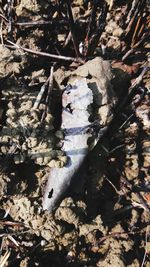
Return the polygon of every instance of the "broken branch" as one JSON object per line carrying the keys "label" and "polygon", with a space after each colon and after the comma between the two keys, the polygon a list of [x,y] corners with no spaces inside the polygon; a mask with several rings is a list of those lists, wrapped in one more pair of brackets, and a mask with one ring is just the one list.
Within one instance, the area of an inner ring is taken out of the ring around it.
{"label": "broken branch", "polygon": [[67,0],[66,2],[68,14],[70,28],[73,42],[74,47],[77,58],[79,57],[78,47],[77,46],[77,42],[75,34],[75,25],[72,12],[71,7],[71,5],[70,0]]}
{"label": "broken branch", "polygon": [[6,41],[12,45],[12,46],[5,45],[6,47],[20,49],[24,51],[38,56],[42,56],[51,58],[57,60],[62,60],[75,62],[83,64],[85,62],[82,59],[78,58],[67,57],[65,56],[57,55],[44,52],[37,51],[27,48],[21,47],[23,46],[18,46],[18,45],[9,40]]}

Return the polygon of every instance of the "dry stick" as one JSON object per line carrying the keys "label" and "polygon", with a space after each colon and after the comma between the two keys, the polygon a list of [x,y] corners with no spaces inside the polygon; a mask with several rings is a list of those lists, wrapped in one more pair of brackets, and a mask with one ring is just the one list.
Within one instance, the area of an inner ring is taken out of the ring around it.
{"label": "dry stick", "polygon": [[16,44],[9,40],[6,41],[12,45],[13,46],[9,46],[5,45],[7,47],[13,48],[20,49],[24,51],[38,56],[42,56],[52,58],[56,60],[62,60],[75,62],[83,64],[84,62],[83,60],[79,58],[75,58],[63,56],[52,54],[49,53],[36,51],[31,49],[25,48],[21,46],[16,45]]}
{"label": "dry stick", "polygon": [[147,227],[145,237],[145,251],[142,263],[140,267],[144,267],[144,265],[147,253],[147,249],[148,235],[148,230],[149,226],[147,224]]}
{"label": "dry stick", "polygon": [[139,11],[141,13],[143,11],[144,5],[145,0],[141,0],[143,1],[138,1],[137,5],[136,3],[136,8],[131,19],[130,17],[128,20],[130,19],[130,21],[128,23],[128,25],[126,29],[126,36],[128,34],[131,29],[132,26],[135,20],[138,15]]}
{"label": "dry stick", "polygon": [[13,12],[14,0],[9,0],[8,3],[8,33],[11,34],[12,34],[12,28],[13,16]]}
{"label": "dry stick", "polygon": [[147,39],[147,37],[146,33],[144,33],[140,40],[135,44],[134,45],[130,50],[128,50],[122,58],[122,62],[123,61],[131,54],[136,51],[136,47],[137,49],[139,45],[143,42],[146,37]]}
{"label": "dry stick", "polygon": [[8,235],[7,238],[17,247],[19,247],[19,245],[17,241],[14,239],[16,238],[14,238],[10,235]]}
{"label": "dry stick", "polygon": [[9,221],[5,220],[7,221],[1,221],[0,219],[0,225],[6,226],[17,227],[25,227],[25,224],[20,222],[15,222]]}
{"label": "dry stick", "polygon": [[65,20],[64,20],[54,21],[55,20],[50,21],[39,20],[35,21],[21,22],[15,22],[11,23],[15,26],[24,27],[41,26],[39,25],[43,26],[41,25],[53,25],[57,24],[60,25],[64,24],[62,25],[66,25],[69,23]]}
{"label": "dry stick", "polygon": [[116,193],[121,196],[122,195],[121,191],[117,189],[113,183],[106,177],[105,179],[106,179],[108,183],[112,186]]}
{"label": "dry stick", "polygon": [[[19,22],[13,22],[12,20],[12,25],[14,26],[27,27],[31,27],[35,25],[35,26],[44,25],[50,25],[57,24],[61,25],[64,24],[64,25],[68,24],[67,20],[63,20],[55,21],[54,20],[50,21],[40,20],[38,20],[36,21]],[[4,21],[7,26],[9,22],[9,21],[6,17],[1,14],[0,13],[0,18]]]}
{"label": "dry stick", "polygon": [[[130,47],[132,48],[128,51],[126,53],[123,57],[122,60],[123,61],[133,52],[135,51],[135,47],[136,48],[143,42],[146,37],[147,39],[147,35],[148,34],[144,33],[144,28],[146,25],[144,21],[143,21],[146,15],[145,14],[143,18],[142,11],[143,9],[144,11],[144,2],[146,1],[142,0],[144,1],[139,2],[141,1],[138,2],[136,9],[130,22],[126,30],[126,37],[132,29],[133,26],[134,28],[134,23],[136,23],[132,38]],[[137,38],[137,43],[136,41]],[[136,21],[137,19],[137,23]],[[141,23],[141,27],[140,25]]]}
{"label": "dry stick", "polygon": [[93,32],[94,30],[95,32],[96,22],[96,18],[97,4],[94,0],[93,2],[93,5],[90,17],[90,21],[89,22],[87,32],[85,39],[85,47],[86,49],[84,55],[85,53],[85,57],[87,57],[89,50],[90,42],[89,44],[91,36]]}
{"label": "dry stick", "polygon": [[[38,20],[36,21],[22,22],[17,22],[12,24],[16,26],[27,27],[33,26],[36,25],[34,26],[43,25],[51,25],[55,22],[51,21]],[[60,24],[64,22],[62,21],[58,23],[60,23]]]}
{"label": "dry stick", "polygon": [[33,109],[37,109],[38,108],[44,93],[47,86],[49,82],[50,78],[50,75],[44,84],[43,84],[38,94],[34,104],[33,107]]}
{"label": "dry stick", "polygon": [[69,23],[72,36],[73,43],[75,51],[77,58],[79,57],[79,53],[77,45],[77,42],[75,34],[75,29],[73,15],[72,13],[70,0],[66,0],[67,10],[68,11]]}
{"label": "dry stick", "polygon": [[[87,49],[86,56],[90,54],[92,55],[95,49],[98,44],[98,42],[103,31],[106,23],[106,19],[107,11],[108,8],[106,2],[105,5],[104,3],[100,9],[101,9],[101,14],[99,16],[96,28],[95,29],[93,33],[91,28],[91,34],[90,39],[88,43],[88,47]],[[95,11],[92,12],[96,12],[97,8],[97,3],[93,5],[95,5]],[[96,16],[96,13],[95,14]],[[94,18],[95,20],[95,17]]]}
{"label": "dry stick", "polygon": [[46,116],[48,109],[48,105],[51,91],[53,87],[53,74],[54,68],[52,65],[51,69],[50,74],[49,84],[48,91],[45,103],[46,107],[42,115],[41,122],[41,124],[44,120]]}
{"label": "dry stick", "polygon": [[150,68],[148,66],[144,66],[142,72],[141,73],[135,80],[129,89],[132,90],[142,82],[143,77],[148,70]]}
{"label": "dry stick", "polygon": [[132,49],[128,50],[122,58],[122,62],[123,61],[131,54],[136,50],[134,48],[130,48]]}
{"label": "dry stick", "polygon": [[131,114],[123,123],[119,128],[120,131],[125,125],[126,123],[127,125],[127,121],[128,123],[133,116],[134,116],[135,112]]}
{"label": "dry stick", "polygon": [[[99,239],[98,241],[94,242],[94,245],[99,245],[107,239],[112,237],[116,238],[114,237],[118,237],[124,235],[130,236],[129,235],[129,234],[133,234],[131,235],[138,233],[142,232],[142,231],[145,227],[136,231],[121,232],[108,233],[108,235],[106,235],[100,238]],[[90,233],[94,232],[96,230],[93,230],[89,231],[86,235],[86,236]]]}
{"label": "dry stick", "polygon": [[131,17],[133,14],[136,8],[138,0],[133,0],[132,2],[132,6],[127,16],[126,24],[128,24],[130,22],[131,18]]}
{"label": "dry stick", "polygon": [[[140,24],[142,17],[140,16],[137,21],[134,32],[132,37],[131,44],[132,44],[131,47],[133,45],[134,46],[137,35],[139,31]],[[137,33],[137,31],[138,31],[138,32]]]}
{"label": "dry stick", "polygon": [[119,105],[116,110],[115,113],[116,114],[118,114],[122,108],[122,106],[124,106],[126,102],[130,100],[134,93],[134,90],[139,86],[142,81],[143,77],[147,71],[148,69],[147,65],[146,67],[145,65],[140,75],[135,79],[134,83],[130,86],[129,91],[130,92],[129,95],[127,95]]}
{"label": "dry stick", "polygon": [[110,12],[112,8],[114,3],[114,0],[110,0],[109,3],[110,1],[109,6],[109,10]]}
{"label": "dry stick", "polygon": [[1,44],[4,45],[3,36],[3,32],[2,34],[3,30],[3,24],[4,20],[1,21],[0,32]]}
{"label": "dry stick", "polygon": [[92,34],[93,28],[94,27],[95,27],[94,23],[96,22],[96,14],[97,8],[97,4],[94,0],[93,7],[91,13],[90,20],[88,26],[87,34],[85,40],[85,41],[89,41],[90,38]]}
{"label": "dry stick", "polygon": [[1,256],[4,244],[5,236],[1,235],[0,236],[1,237],[2,237],[1,241],[0,250],[0,256]]}
{"label": "dry stick", "polygon": [[5,23],[6,24],[10,23],[9,22],[7,18],[1,14],[0,13],[0,18],[2,18],[2,19]]}
{"label": "dry stick", "polygon": [[[134,192],[135,196],[136,195],[140,202],[141,206],[144,210],[149,211],[149,207],[147,203],[143,197],[139,192]],[[130,185],[130,183],[127,179],[124,173],[124,175],[121,174],[121,171],[119,169],[117,170],[120,175],[122,175],[122,177],[122,178],[129,187]],[[132,202],[133,207],[134,205],[134,203]]]}
{"label": "dry stick", "polygon": [[17,151],[18,147],[19,146],[15,143],[13,143],[11,147],[9,149],[6,155],[5,156],[3,163],[1,165],[0,171],[3,172],[4,171],[6,167],[5,166],[5,162],[6,164],[7,160],[9,160],[13,154]]}
{"label": "dry stick", "polygon": [[4,255],[5,256],[1,256],[0,263],[0,267],[3,267],[8,259],[11,253],[11,251],[9,250],[7,250]]}

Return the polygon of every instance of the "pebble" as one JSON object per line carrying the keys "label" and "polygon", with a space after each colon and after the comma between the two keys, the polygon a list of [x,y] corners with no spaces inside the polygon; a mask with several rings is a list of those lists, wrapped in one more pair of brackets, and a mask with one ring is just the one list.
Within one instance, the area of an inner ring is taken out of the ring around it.
{"label": "pebble", "polygon": [[124,31],[120,28],[115,28],[117,29],[113,30],[113,36],[118,37],[120,37],[123,32]]}

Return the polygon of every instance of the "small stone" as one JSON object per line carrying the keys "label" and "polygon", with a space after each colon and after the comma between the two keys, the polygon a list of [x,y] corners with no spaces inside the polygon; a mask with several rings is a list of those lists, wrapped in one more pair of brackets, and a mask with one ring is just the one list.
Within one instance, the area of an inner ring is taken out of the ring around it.
{"label": "small stone", "polygon": [[7,147],[5,146],[1,146],[1,152],[4,154],[6,154],[8,151]]}
{"label": "small stone", "polygon": [[57,37],[59,42],[64,42],[65,40],[65,34],[58,34]]}
{"label": "small stone", "polygon": [[47,243],[47,241],[45,240],[41,240],[41,246],[45,246]]}
{"label": "small stone", "polygon": [[43,165],[43,158],[41,157],[37,157],[39,158],[36,158],[35,162],[39,165]]}
{"label": "small stone", "polygon": [[105,28],[106,33],[111,34],[113,30],[111,26],[109,25],[108,24]]}
{"label": "small stone", "polygon": [[13,109],[8,109],[7,113],[6,111],[7,116],[11,116],[11,117],[16,115],[16,113],[15,109],[11,108]]}
{"label": "small stone", "polygon": [[62,162],[66,164],[68,159],[68,157],[66,156],[62,156],[60,159]]}
{"label": "small stone", "polygon": [[57,167],[56,166],[56,161],[55,160],[51,160],[47,165],[51,168]]}
{"label": "small stone", "polygon": [[118,37],[120,37],[123,32],[124,31],[120,28],[115,28],[117,29],[113,30],[113,36]]}

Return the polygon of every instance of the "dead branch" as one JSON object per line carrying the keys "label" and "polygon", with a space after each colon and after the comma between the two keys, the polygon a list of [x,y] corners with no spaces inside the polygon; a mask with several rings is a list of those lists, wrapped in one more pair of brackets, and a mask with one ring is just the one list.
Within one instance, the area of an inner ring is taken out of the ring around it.
{"label": "dead branch", "polygon": [[142,263],[140,267],[143,267],[144,265],[147,253],[148,240],[149,232],[149,226],[147,226],[145,237],[145,250],[143,258]]}
{"label": "dead branch", "polygon": [[19,46],[11,41],[9,40],[6,41],[10,44],[11,44],[11,46],[5,45],[7,47],[15,49],[20,49],[24,51],[38,56],[42,56],[51,58],[55,60],[59,60],[70,61],[79,63],[83,64],[85,62],[80,58],[75,58],[63,56],[51,54],[49,53],[37,51],[31,49],[25,48],[21,46]]}
{"label": "dead branch", "polygon": [[78,49],[77,40],[75,33],[75,25],[72,12],[71,7],[71,5],[70,0],[66,0],[67,9],[68,13],[69,22],[72,38],[74,47],[77,58],[79,57],[79,53]]}
{"label": "dead branch", "polygon": [[4,255],[5,256],[1,256],[0,261],[0,266],[3,267],[10,256],[11,252],[10,250],[7,250]]}
{"label": "dead branch", "polygon": [[53,76],[54,68],[52,65],[49,78],[49,83],[47,95],[45,103],[45,109],[42,115],[41,122],[41,124],[44,120],[46,116],[48,109],[48,105],[50,97],[51,92],[53,88]]}
{"label": "dead branch", "polygon": [[38,108],[44,93],[49,82],[50,78],[50,75],[44,84],[43,84],[38,94],[34,104],[33,107],[33,109],[37,109]]}
{"label": "dead branch", "polygon": [[14,26],[25,27],[39,26],[46,25],[52,25],[56,24],[56,23],[60,25],[63,24],[67,24],[67,21],[62,20],[56,21],[58,22],[54,21],[50,21],[39,20],[35,21],[21,22],[13,22],[13,24]]}

